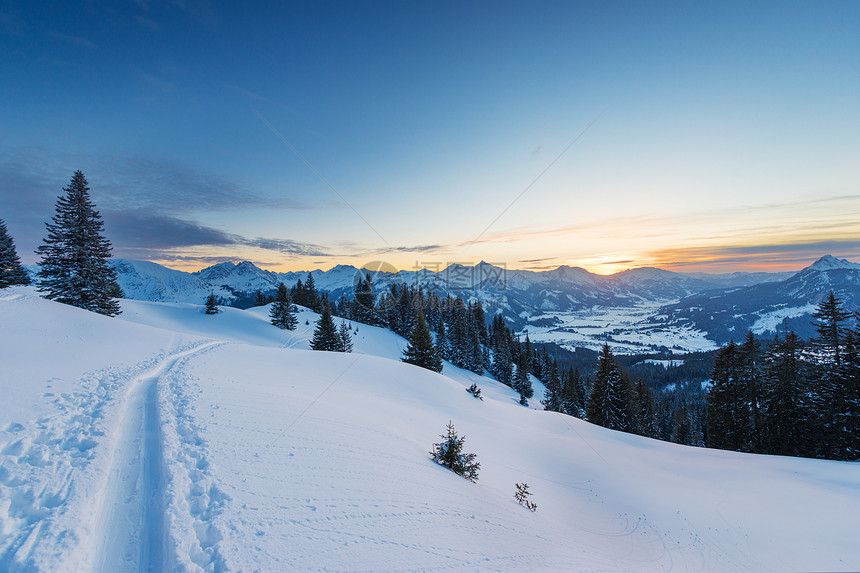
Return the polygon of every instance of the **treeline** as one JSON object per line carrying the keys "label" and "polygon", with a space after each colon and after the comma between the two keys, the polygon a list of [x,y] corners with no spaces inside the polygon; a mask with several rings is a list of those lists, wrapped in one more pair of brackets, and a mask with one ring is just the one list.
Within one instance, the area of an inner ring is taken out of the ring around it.
{"label": "treeline", "polygon": [[[305,283],[298,279],[295,285],[289,288],[288,293],[289,304],[301,305],[318,313],[322,312],[324,306],[328,301],[328,294],[317,289],[312,273],[308,272]],[[254,297],[252,306],[263,306],[276,301],[283,296],[280,290],[284,283],[281,283],[274,293],[270,292],[267,296],[262,290],[257,290]],[[237,305],[233,305],[241,308],[241,304]]]}
{"label": "treeline", "polygon": [[816,336],[805,342],[791,331],[777,337],[764,348],[750,333],[740,345],[730,342],[719,351],[715,359],[712,377],[714,381],[707,398],[707,446],[737,451],[844,460],[853,460],[860,457],[860,328],[857,314],[847,312],[832,291],[813,314]]}

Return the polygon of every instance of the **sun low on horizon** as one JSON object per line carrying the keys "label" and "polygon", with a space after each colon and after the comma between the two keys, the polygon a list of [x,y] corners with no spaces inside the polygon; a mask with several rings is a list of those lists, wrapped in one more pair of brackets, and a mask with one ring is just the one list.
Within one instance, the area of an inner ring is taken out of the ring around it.
{"label": "sun low on horizon", "polygon": [[638,267],[708,273],[797,271],[826,254],[860,260],[860,61],[860,6],[855,2],[722,4],[620,2],[609,7],[586,2],[393,4],[332,2],[324,5],[136,2],[107,9],[96,4],[71,2],[51,8],[14,1],[0,8],[0,106],[0,214],[26,263],[33,264],[55,201],[75,170],[84,171],[116,257],[148,261],[191,272],[222,262],[247,260],[270,271],[300,271],[383,261],[400,270],[431,269],[483,261],[510,269],[544,271],[567,265],[605,276]]}

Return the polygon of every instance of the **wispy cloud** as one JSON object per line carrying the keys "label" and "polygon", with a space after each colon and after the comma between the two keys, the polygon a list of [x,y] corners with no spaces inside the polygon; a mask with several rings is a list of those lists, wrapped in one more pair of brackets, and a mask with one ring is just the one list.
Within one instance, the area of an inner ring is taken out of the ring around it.
{"label": "wispy cloud", "polygon": [[154,33],[160,32],[160,25],[155,20],[139,15],[135,16],[136,22],[142,27]]}
{"label": "wispy cloud", "polygon": [[49,31],[45,33],[50,37],[66,43],[89,49],[97,49],[98,45],[87,38],[81,36],[64,34],[53,31]]}
{"label": "wispy cloud", "polygon": [[800,243],[736,246],[693,247],[657,250],[646,254],[657,266],[675,270],[704,270],[719,271],[727,269],[748,269],[795,270],[807,265],[826,254],[842,257],[853,258],[860,257],[860,239],[840,241],[831,240]]}
{"label": "wispy cloud", "polygon": [[255,92],[230,83],[222,83],[223,86],[250,100],[270,104],[285,110],[295,115],[299,115],[297,111],[281,102],[259,94]]}
{"label": "wispy cloud", "polygon": [[232,212],[250,209],[308,210],[312,206],[288,196],[264,195],[229,177],[200,171],[170,160],[148,157],[111,157],[49,153],[40,148],[17,146],[0,147],[0,179],[4,182],[0,197],[0,212],[13,232],[23,258],[28,260],[44,234],[44,223],[53,214],[55,202],[75,169],[82,169],[87,176],[95,203],[101,211],[117,250],[142,249],[147,252],[193,245],[238,245],[253,246],[290,255],[329,256],[324,248],[280,238],[246,238],[195,222],[195,215],[202,212]]}
{"label": "wispy cloud", "polygon": [[115,246],[115,255],[122,257],[136,256],[144,258],[163,259],[173,251],[192,247],[253,248],[271,251],[289,257],[328,257],[333,255],[322,246],[298,241],[272,238],[250,238],[216,229],[196,222],[162,214],[154,214],[144,211],[106,211],[104,215],[106,230]]}

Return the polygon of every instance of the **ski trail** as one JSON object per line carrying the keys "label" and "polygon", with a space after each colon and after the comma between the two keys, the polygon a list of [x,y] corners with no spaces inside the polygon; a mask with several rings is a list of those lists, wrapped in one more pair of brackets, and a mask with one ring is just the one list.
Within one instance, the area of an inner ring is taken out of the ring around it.
{"label": "ski trail", "polygon": [[220,343],[209,342],[188,350],[171,355],[134,380],[129,386],[120,418],[119,434],[113,452],[98,523],[101,534],[93,559],[93,571],[161,571],[166,569],[167,528],[165,522],[164,462],[162,452],[162,433],[158,404],[158,382],[160,377],[182,359]]}
{"label": "ski trail", "polygon": [[148,379],[145,388],[143,423],[143,447],[142,468],[143,492],[140,497],[144,528],[141,543],[141,571],[158,571],[163,568],[164,524],[162,507],[163,499],[162,440],[157,403],[157,379]]}

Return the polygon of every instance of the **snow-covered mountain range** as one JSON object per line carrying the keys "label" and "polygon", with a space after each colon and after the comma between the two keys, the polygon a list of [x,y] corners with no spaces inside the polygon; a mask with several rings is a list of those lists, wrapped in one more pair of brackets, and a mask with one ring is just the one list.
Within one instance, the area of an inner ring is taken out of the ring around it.
{"label": "snow-covered mountain range", "polygon": [[[481,300],[488,315],[501,313],[514,330],[537,341],[552,341],[567,347],[598,347],[605,341],[613,342],[621,352],[684,351],[711,349],[733,338],[740,339],[748,329],[765,336],[787,326],[805,337],[810,334],[809,316],[823,296],[833,289],[850,310],[860,309],[860,264],[826,255],[799,273],[775,273],[685,274],[647,267],[628,270],[612,275],[598,275],[581,268],[565,266],[542,272],[506,269],[483,262],[471,267],[456,264],[437,272],[426,269],[394,272],[370,271],[345,265],[310,272],[318,289],[328,291],[332,300],[351,296],[356,280],[370,272],[376,292],[382,292],[397,284],[417,285],[441,294]],[[250,300],[257,290],[270,294],[281,281],[290,286],[307,279],[308,272],[277,273],[259,268],[251,262],[224,262],[193,273],[182,272],[148,262],[113,259],[125,298],[144,301],[201,303],[210,292],[227,301]]]}
{"label": "snow-covered mountain range", "polygon": [[831,291],[842,301],[847,311],[860,311],[860,264],[826,255],[813,264],[785,280],[692,295],[672,304],[664,306],[654,317],[653,323],[667,326],[686,325],[707,333],[711,339],[719,343],[727,342],[731,338],[738,340],[750,330],[757,334],[774,334],[788,328],[805,337],[811,336],[814,330],[809,317],[822,299]]}

